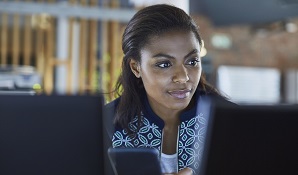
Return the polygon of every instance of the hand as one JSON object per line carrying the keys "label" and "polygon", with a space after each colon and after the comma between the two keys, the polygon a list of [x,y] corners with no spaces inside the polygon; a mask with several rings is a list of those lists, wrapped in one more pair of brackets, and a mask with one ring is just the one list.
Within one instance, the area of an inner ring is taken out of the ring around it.
{"label": "hand", "polygon": [[185,168],[181,170],[177,173],[173,173],[167,174],[169,173],[165,174],[162,175],[193,175],[193,172],[191,168],[185,167],[187,168]]}

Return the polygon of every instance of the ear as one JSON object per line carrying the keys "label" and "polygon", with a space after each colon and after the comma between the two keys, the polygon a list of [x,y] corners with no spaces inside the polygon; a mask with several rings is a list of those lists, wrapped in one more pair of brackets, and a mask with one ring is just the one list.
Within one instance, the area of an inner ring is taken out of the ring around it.
{"label": "ear", "polygon": [[140,78],[141,77],[140,72],[140,66],[139,62],[135,61],[137,60],[131,59],[130,62],[130,66],[131,70],[137,78]]}

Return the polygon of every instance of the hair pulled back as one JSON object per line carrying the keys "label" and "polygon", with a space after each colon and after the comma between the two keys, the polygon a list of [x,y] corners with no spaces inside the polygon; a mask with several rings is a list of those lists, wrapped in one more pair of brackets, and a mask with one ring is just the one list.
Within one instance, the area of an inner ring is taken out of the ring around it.
{"label": "hair pulled back", "polygon": [[[163,4],[159,4],[146,7],[137,12],[128,23],[124,32],[122,39],[122,48],[124,56],[122,63],[122,72],[117,81],[115,90],[121,97],[116,112],[115,123],[131,132],[137,132],[135,131],[130,131],[128,128],[128,123],[137,115],[140,123],[141,121],[141,112],[143,108],[142,103],[142,96],[145,92],[141,78],[136,78],[130,68],[130,60],[133,59],[141,63],[141,50],[148,42],[150,38],[161,35],[166,32],[174,30],[193,32],[201,47],[202,44],[202,40],[198,30],[198,27],[192,18],[181,9],[174,6]],[[204,77],[201,77],[198,88],[207,92],[207,89],[214,90],[206,81]]]}

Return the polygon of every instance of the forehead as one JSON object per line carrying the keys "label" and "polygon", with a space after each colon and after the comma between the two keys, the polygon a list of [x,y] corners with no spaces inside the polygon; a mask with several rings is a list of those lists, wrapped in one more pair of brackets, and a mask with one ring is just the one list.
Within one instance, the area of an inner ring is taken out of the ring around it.
{"label": "forehead", "polygon": [[150,37],[147,43],[141,50],[142,55],[147,52],[152,52],[152,54],[161,53],[173,53],[171,54],[179,53],[184,54],[195,49],[200,50],[200,47],[198,39],[195,36],[193,32],[189,31],[180,31],[174,30],[176,31],[170,31],[162,33],[164,34],[157,35]]}

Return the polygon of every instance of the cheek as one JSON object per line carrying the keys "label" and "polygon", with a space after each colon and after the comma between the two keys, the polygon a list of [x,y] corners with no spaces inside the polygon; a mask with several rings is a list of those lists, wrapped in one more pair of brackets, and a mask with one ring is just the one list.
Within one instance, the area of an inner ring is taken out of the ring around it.
{"label": "cheek", "polygon": [[158,88],[159,88],[164,84],[166,84],[164,83],[168,81],[162,76],[158,76],[154,75],[156,76],[143,76],[142,79],[143,83],[146,89],[147,88],[151,88],[147,90]]}
{"label": "cheek", "polygon": [[162,89],[166,89],[166,87],[169,81],[169,76],[165,76],[165,74],[162,75],[158,74],[144,74],[142,75],[142,79],[144,86],[144,87],[148,93],[152,92],[154,93],[158,93],[162,91],[164,90]]}
{"label": "cheek", "polygon": [[169,78],[170,76],[168,72],[164,71],[157,70],[151,67],[143,67],[145,68],[141,69],[141,76],[144,83],[145,84],[160,84],[160,82],[166,82]]}
{"label": "cheek", "polygon": [[198,73],[198,82],[200,80],[202,73],[201,68]]}
{"label": "cheek", "polygon": [[194,82],[199,81],[202,73],[202,70],[200,69],[196,69],[198,70],[194,70],[189,73],[189,76],[191,76],[191,78]]}

